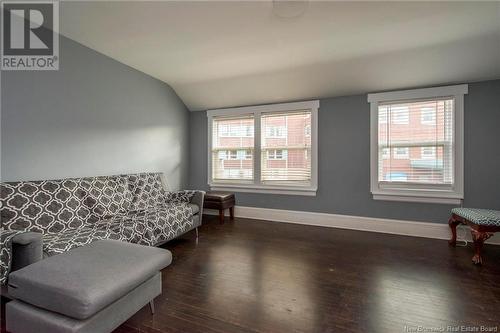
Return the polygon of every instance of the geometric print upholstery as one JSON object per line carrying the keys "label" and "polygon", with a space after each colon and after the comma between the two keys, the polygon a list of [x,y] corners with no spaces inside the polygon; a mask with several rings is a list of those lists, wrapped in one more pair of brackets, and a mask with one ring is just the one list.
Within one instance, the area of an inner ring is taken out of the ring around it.
{"label": "geometric print upholstery", "polygon": [[[112,239],[153,246],[172,239],[194,228],[199,220],[192,217],[202,208],[189,203],[197,191],[166,192],[163,186],[161,173],[142,173],[140,174],[77,178],[54,180],[10,182],[0,184],[0,208],[2,233],[7,244],[10,239],[8,235],[14,232],[34,231],[42,233],[43,249],[46,256],[55,255],[100,239]],[[2,254],[1,266],[10,267],[9,253]]]}
{"label": "geometric print upholstery", "polygon": [[68,228],[79,228],[84,225],[89,212],[78,195],[79,183],[79,179],[67,179],[63,180],[29,181],[1,183],[0,187],[0,201],[1,221],[2,227],[8,230],[16,230],[40,232],[44,234],[49,233],[57,233]]}
{"label": "geometric print upholstery", "polygon": [[144,242],[147,243],[143,245],[151,245],[151,246],[171,240],[181,234],[194,228],[193,211],[189,203],[178,203],[174,204],[164,204],[155,208],[151,208],[144,210],[135,211],[130,213],[127,217],[132,224],[143,226],[147,231],[143,233],[149,236],[142,237]]}
{"label": "geometric print upholstery", "polygon": [[174,203],[191,202],[192,199],[197,192],[198,191],[190,190],[181,190],[183,191],[166,192],[165,197],[165,201],[169,203]]}
{"label": "geometric print upholstery", "polygon": [[162,205],[165,201],[165,190],[162,183],[161,174],[159,173],[143,173],[139,174],[128,175],[128,180],[129,188],[133,195],[133,199],[131,205],[130,210],[141,210],[156,207]]}
{"label": "geometric print upholstery", "polygon": [[123,216],[117,215],[109,219],[100,221],[96,223],[89,224],[79,229],[68,229],[62,232],[55,234],[48,234],[43,236],[43,241],[44,253],[49,256],[65,252],[73,248],[83,246],[97,240],[104,239],[112,239],[144,245],[152,246],[172,239],[185,232],[194,228],[193,211],[191,205],[187,203],[181,203],[173,205],[166,205],[150,209],[131,212],[127,215]]}
{"label": "geometric print upholstery", "polygon": [[21,232],[15,231],[0,229],[0,284],[5,284],[7,278],[10,271],[12,259],[12,238]]}
{"label": "geometric print upholstery", "polygon": [[90,244],[91,242],[103,239],[110,239],[121,240],[121,236],[112,232],[110,229],[106,228],[101,229],[89,227],[84,227],[77,229],[67,229],[56,234],[46,234],[42,236],[44,256],[50,256],[66,252],[74,248]]}
{"label": "geometric print upholstery", "polygon": [[484,209],[466,208],[453,208],[452,213],[457,215],[477,225],[492,226],[496,226],[500,227],[500,211]]}
{"label": "geometric print upholstery", "polygon": [[82,201],[85,207],[89,210],[89,214],[86,219],[86,224],[91,223],[117,215],[122,215],[127,213],[133,200],[133,195],[129,188],[127,178],[120,176],[103,176],[101,177],[88,177],[80,179],[77,194]]}

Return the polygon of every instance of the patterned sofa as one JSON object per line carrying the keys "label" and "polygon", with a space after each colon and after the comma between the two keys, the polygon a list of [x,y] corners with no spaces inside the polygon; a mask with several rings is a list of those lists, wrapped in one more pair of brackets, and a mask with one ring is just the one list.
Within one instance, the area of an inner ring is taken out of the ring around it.
{"label": "patterned sofa", "polygon": [[[2,242],[2,274],[7,275],[10,268],[17,269],[38,260],[36,253],[43,253],[43,257],[55,255],[100,239],[112,239],[152,246],[160,245],[201,225],[204,191],[188,191],[168,192],[164,186],[163,175],[159,173],[142,173],[137,174],[39,181],[8,182],[0,185],[0,199]],[[1,282],[5,283],[6,275]]]}

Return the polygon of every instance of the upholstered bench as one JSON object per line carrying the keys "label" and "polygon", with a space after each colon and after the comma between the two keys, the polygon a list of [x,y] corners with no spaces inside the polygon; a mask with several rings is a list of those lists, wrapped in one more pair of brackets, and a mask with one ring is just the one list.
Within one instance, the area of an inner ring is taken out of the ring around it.
{"label": "upholstered bench", "polygon": [[475,253],[472,260],[475,264],[482,264],[482,260],[481,253],[484,242],[493,235],[494,232],[500,231],[500,211],[483,209],[463,208],[455,208],[451,210],[452,214],[449,220],[449,225],[452,232],[452,237],[449,242],[450,245],[455,246],[456,244],[456,227],[460,224],[470,225],[473,242],[474,240]]}
{"label": "upholstered bench", "polygon": [[8,290],[10,295],[14,300],[6,304],[6,329],[12,333],[64,333],[68,332],[89,333],[111,332],[149,302],[153,312],[153,299],[161,293],[162,280],[160,270],[169,265],[172,259],[171,253],[164,249],[111,240],[101,240],[37,262],[14,272],[9,275]]}
{"label": "upholstered bench", "polygon": [[234,215],[235,197],[234,193],[217,191],[210,191],[205,194],[204,203],[204,207],[206,208],[219,210],[220,223],[224,223],[224,210],[229,209],[231,219],[234,219]]}

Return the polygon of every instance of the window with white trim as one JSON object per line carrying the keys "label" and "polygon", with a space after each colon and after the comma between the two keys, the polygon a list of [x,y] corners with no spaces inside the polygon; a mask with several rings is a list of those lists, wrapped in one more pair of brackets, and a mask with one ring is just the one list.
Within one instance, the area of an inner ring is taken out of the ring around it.
{"label": "window with white trim", "polygon": [[[255,192],[302,195],[315,195],[317,188],[317,113],[320,101],[302,102],[213,110],[207,111],[209,132],[209,172],[208,176],[211,189],[221,189],[245,192]],[[253,132],[250,137],[243,128],[252,128]],[[234,135],[233,128],[240,128],[240,135]]]}
{"label": "window with white trim", "polygon": [[371,190],[375,200],[388,200],[458,204],[463,198],[463,100],[468,91],[467,85],[452,86],[381,93],[367,95],[371,106]]}
{"label": "window with white trim", "polygon": [[[213,179],[220,181],[226,181],[237,180],[249,182],[253,179],[253,157],[254,135],[253,131],[254,119],[252,115],[241,115],[233,117],[215,117],[212,121],[212,127],[213,131],[212,135],[211,160],[211,170],[213,170]],[[248,128],[252,128],[252,133],[248,133]]]}

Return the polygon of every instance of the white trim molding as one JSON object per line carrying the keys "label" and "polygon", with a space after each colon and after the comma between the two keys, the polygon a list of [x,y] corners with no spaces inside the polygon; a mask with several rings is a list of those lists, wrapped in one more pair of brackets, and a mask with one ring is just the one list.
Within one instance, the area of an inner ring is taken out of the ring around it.
{"label": "white trim molding", "polygon": [[[374,200],[382,200],[416,202],[437,203],[441,204],[460,205],[464,197],[464,133],[464,95],[468,93],[468,84],[428,88],[368,94],[367,100],[370,104],[370,164],[371,176],[370,188]],[[441,185],[437,184],[421,184],[406,182],[379,182],[379,165],[378,120],[379,104],[399,103],[438,99],[442,98],[453,99],[454,104],[453,115],[453,144],[451,149],[453,165],[452,170],[452,184]]]}
{"label": "white trim molding", "polygon": [[374,93],[368,94],[368,102],[372,103],[373,102],[400,101],[418,99],[422,99],[444,97],[463,95],[468,94],[468,84],[464,84],[460,85],[445,86],[426,88],[395,91],[378,93]]}
{"label": "white trim molding", "polygon": [[[449,240],[451,237],[450,229],[447,223],[434,223],[391,219],[343,215],[313,212],[285,210],[242,206],[235,206],[235,217],[270,221],[335,228],[400,235],[407,236]],[[500,245],[500,235],[494,235],[485,243]],[[459,228],[465,231],[465,238],[468,242],[472,241],[470,233],[467,226],[460,226]],[[215,210],[205,209],[204,213],[210,215],[216,215],[219,213]],[[459,231],[457,241],[461,240],[463,232]]]}
{"label": "white trim molding", "polygon": [[[219,109],[211,110],[207,110],[208,124],[208,160],[207,173],[208,184],[211,190],[223,190],[239,192],[275,194],[293,195],[310,196],[315,196],[318,188],[318,118],[319,100],[264,105]],[[311,110],[311,180],[303,183],[288,181],[268,183],[262,183],[261,178],[261,118],[262,114],[301,111],[304,110]],[[254,146],[253,179],[243,180],[213,180],[212,169],[212,161],[213,117],[236,117],[245,115],[252,115],[254,119]]]}

